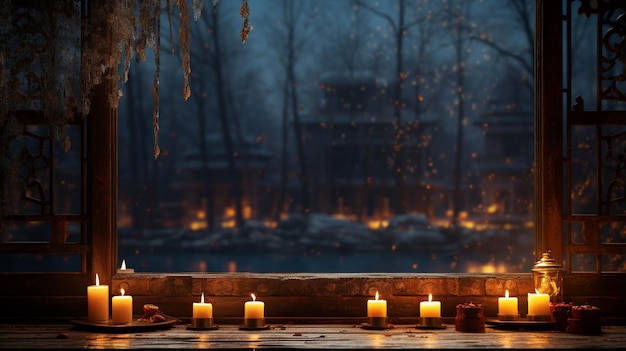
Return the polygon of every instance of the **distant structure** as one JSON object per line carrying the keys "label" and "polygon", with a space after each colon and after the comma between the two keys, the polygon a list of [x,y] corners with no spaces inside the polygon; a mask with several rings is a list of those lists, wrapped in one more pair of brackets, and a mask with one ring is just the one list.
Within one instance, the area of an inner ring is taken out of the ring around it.
{"label": "distant structure", "polygon": [[[312,212],[332,214],[356,220],[391,217],[393,195],[398,192],[396,170],[393,166],[396,132],[394,124],[392,86],[370,72],[342,73],[325,73],[321,78],[322,100],[315,112],[301,117],[301,122],[311,189]],[[402,154],[399,162],[403,176],[401,190],[404,194],[406,212],[421,213],[432,212],[430,194],[423,177],[426,162],[421,144],[421,138],[435,122],[431,116],[418,116],[407,103],[397,128],[402,128],[404,138],[400,142]]]}
{"label": "distant structure", "polygon": [[534,128],[532,112],[524,112],[519,109],[509,107],[505,102],[496,101],[492,105],[493,109],[482,114],[475,121],[475,125],[482,129],[486,151],[475,160],[477,164],[479,185],[481,192],[480,203],[485,219],[491,227],[511,229],[519,227],[532,220],[533,214],[534,178],[532,174],[534,155],[533,143],[534,139]]}
{"label": "distant structure", "polygon": [[[183,156],[178,168],[182,174],[180,176],[181,181],[174,185],[180,199],[175,202],[180,206],[184,206],[182,210],[186,218],[184,226],[191,226],[200,224],[208,214],[202,211],[208,208],[213,208],[213,215],[217,222],[217,227],[232,227],[234,223],[234,203],[232,193],[233,186],[230,175],[222,134],[214,133],[207,136],[207,144],[208,156],[207,171],[210,175],[210,180],[202,171],[200,156],[196,150]],[[234,135],[232,138],[237,155],[235,159],[235,165],[240,175],[240,184],[244,197],[242,200],[244,219],[259,218],[261,205],[261,188],[271,156],[268,150],[260,146],[255,137],[247,134],[240,137]],[[207,183],[211,186],[211,207],[207,206]]]}

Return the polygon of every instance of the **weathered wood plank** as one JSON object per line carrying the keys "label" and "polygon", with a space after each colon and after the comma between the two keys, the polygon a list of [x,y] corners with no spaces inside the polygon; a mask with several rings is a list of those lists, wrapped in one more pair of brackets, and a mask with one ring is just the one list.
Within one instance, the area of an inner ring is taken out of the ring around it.
{"label": "weathered wood plank", "polygon": [[334,325],[302,324],[273,324],[270,329],[258,331],[239,330],[238,325],[220,325],[218,330],[188,330],[186,324],[178,324],[167,330],[162,330],[122,333],[107,333],[77,329],[72,324],[0,324],[0,349],[47,349],[51,348],[68,349],[101,348],[205,348],[224,349],[283,348],[306,349],[407,349],[440,348],[460,349],[471,348],[511,348],[515,349],[530,348],[624,348],[626,344],[626,326],[612,326],[603,328],[603,333],[598,335],[585,335],[548,331],[521,331],[499,330],[488,327],[485,333],[465,333],[455,331],[454,325],[448,325],[447,329],[427,330],[418,329],[413,325],[396,325],[386,330],[364,330],[357,324]]}

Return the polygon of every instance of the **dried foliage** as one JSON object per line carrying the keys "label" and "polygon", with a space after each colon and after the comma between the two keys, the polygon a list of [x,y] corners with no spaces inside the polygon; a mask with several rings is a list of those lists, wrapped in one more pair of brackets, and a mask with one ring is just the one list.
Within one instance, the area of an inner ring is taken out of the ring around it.
{"label": "dried foliage", "polygon": [[250,10],[249,7],[247,0],[242,0],[242,3],[240,9],[240,15],[243,19],[243,23],[241,31],[240,30],[242,44],[246,42],[249,34],[253,28],[249,21]]}
{"label": "dried foliage", "polygon": [[191,93],[188,80],[190,72],[191,72],[190,63],[189,22],[189,15],[185,0],[179,0],[179,13],[180,17],[179,36],[179,45],[181,52],[181,57],[184,79],[183,96],[185,101],[190,97]]}
{"label": "dried foliage", "polygon": [[[23,188],[18,170],[29,163],[27,152],[14,153],[16,140],[25,134],[26,123],[20,118],[22,111],[31,111],[41,114],[45,123],[51,127],[52,133],[67,152],[73,146],[72,141],[64,133],[71,121],[80,120],[90,115],[93,88],[106,81],[117,87],[106,97],[112,107],[117,108],[119,99],[123,94],[121,85],[128,81],[131,60],[134,56],[137,61],[146,61],[146,49],[155,49],[155,70],[152,90],[154,105],[152,120],[154,140],[153,153],[156,160],[161,152],[158,145],[159,126],[160,20],[163,10],[167,11],[172,54],[176,54],[172,28],[172,12],[178,7],[179,24],[178,39],[184,81],[183,96],[186,101],[190,96],[189,76],[191,72],[190,51],[190,21],[188,0],[166,0],[162,6],[160,0],[79,1],[71,0],[23,2],[0,0],[0,139],[0,149],[3,159],[0,169],[2,215],[6,213],[6,205],[13,202]],[[241,33],[244,43],[251,28],[248,19],[250,13],[247,0],[242,0],[240,13],[244,19],[244,27]],[[192,0],[193,20],[200,18],[204,0]],[[219,0],[212,0],[213,6],[217,6]]]}
{"label": "dried foliage", "polygon": [[157,32],[156,35],[156,44],[155,65],[156,69],[153,84],[153,96],[154,102],[153,121],[153,155],[156,160],[160,154],[160,149],[158,144],[159,130],[159,88],[160,66],[160,40],[157,38],[160,38],[160,11],[157,0],[157,3],[154,10],[154,18],[156,22],[155,27]]}

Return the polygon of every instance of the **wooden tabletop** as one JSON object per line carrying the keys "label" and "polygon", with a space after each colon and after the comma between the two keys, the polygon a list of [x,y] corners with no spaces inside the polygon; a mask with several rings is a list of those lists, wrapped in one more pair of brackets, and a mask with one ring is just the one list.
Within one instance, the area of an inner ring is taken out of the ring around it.
{"label": "wooden tabletop", "polygon": [[502,329],[488,325],[484,333],[468,333],[456,331],[454,325],[447,325],[442,329],[422,329],[415,325],[391,325],[389,329],[377,330],[364,329],[361,325],[270,325],[265,330],[243,330],[237,325],[219,325],[213,330],[202,330],[190,329],[190,325],[179,321],[161,328],[134,330],[91,328],[73,324],[0,324],[0,349],[33,349],[54,348],[73,349],[96,348],[194,348],[239,349],[287,348],[298,349],[378,349],[468,348],[626,348],[626,326],[604,326],[601,334],[593,335],[576,334],[549,330]]}

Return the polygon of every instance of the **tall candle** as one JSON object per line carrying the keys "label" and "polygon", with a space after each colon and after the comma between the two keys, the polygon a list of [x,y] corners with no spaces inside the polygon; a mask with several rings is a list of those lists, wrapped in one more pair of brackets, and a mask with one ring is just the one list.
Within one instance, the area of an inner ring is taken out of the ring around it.
{"label": "tall candle", "polygon": [[528,293],[528,315],[539,316],[550,316],[550,297],[548,294],[532,293]]}
{"label": "tall candle", "polygon": [[100,285],[98,273],[95,274],[95,285],[91,285],[87,287],[88,307],[88,320],[92,322],[100,322],[109,320],[109,285]]}
{"label": "tall candle", "polygon": [[213,307],[211,303],[205,303],[204,298],[204,293],[202,293],[201,298],[201,302],[199,303],[193,303],[193,318],[213,318]]}
{"label": "tall candle", "polygon": [[125,291],[122,287],[121,291],[121,295],[115,296],[112,299],[112,320],[113,324],[126,324],[132,322],[133,310],[133,300],[131,295],[125,295]]}
{"label": "tall candle", "polygon": [[424,301],[420,302],[420,316],[423,317],[441,317],[441,302],[439,301],[432,301],[432,294],[429,294],[429,298],[428,301]]}
{"label": "tall candle", "polygon": [[380,299],[379,301],[379,295],[378,290],[375,295],[375,300],[371,300],[371,299],[367,301],[367,317],[387,317],[387,301]]}
{"label": "tall candle", "polygon": [[245,302],[244,307],[244,319],[260,319],[264,318],[264,302],[256,301],[256,297],[254,294],[250,294],[253,300]]}
{"label": "tall candle", "polygon": [[505,297],[498,298],[498,314],[503,315],[518,315],[518,301],[517,297],[509,297],[509,292],[510,291],[506,290]]}

